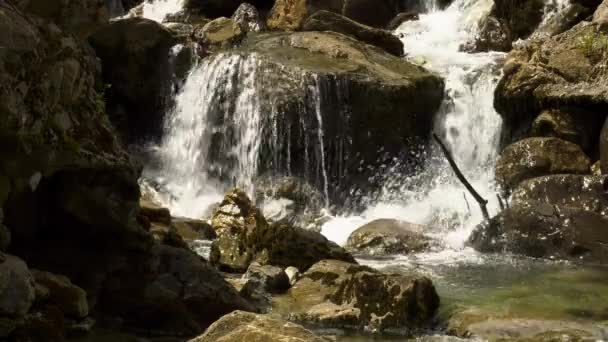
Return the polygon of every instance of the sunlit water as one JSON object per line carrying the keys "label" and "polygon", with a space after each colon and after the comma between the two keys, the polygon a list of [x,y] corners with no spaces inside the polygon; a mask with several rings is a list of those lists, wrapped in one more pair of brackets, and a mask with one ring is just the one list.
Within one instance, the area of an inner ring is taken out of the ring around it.
{"label": "sunlit water", "polygon": [[[461,170],[480,194],[490,201],[489,209],[494,215],[497,211],[496,189],[494,185],[493,166],[497,157],[501,120],[493,107],[493,93],[500,75],[499,68],[503,54],[494,52],[470,54],[460,51],[460,46],[475,39],[479,21],[491,10],[492,0],[457,0],[445,10],[434,9],[426,14],[421,14],[419,20],[405,23],[394,32],[403,40],[407,58],[443,76],[446,82],[446,96],[435,124],[435,130],[447,144]],[[370,221],[381,218],[392,218],[429,226],[429,233],[444,242],[446,248],[452,251],[462,250],[464,243],[471,231],[482,219],[481,211],[474,200],[457,179],[440,151],[434,147],[423,170],[414,176],[403,178],[390,174],[380,195],[369,202],[366,210],[360,214],[337,217],[326,224],[321,232],[334,241],[342,245],[353,230]],[[461,257],[470,257],[465,252]]]}

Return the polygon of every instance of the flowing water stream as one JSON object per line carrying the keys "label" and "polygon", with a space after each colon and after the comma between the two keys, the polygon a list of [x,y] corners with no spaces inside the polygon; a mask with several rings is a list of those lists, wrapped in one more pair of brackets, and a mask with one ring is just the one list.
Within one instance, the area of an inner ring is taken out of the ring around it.
{"label": "flowing water stream", "polygon": [[[332,217],[322,228],[322,234],[342,245],[353,230],[374,219],[393,218],[428,226],[428,233],[443,243],[443,247],[434,251],[381,260],[369,259],[359,261],[376,268],[428,274],[436,284],[442,300],[442,316],[473,307],[499,317],[516,317],[588,324],[608,319],[608,294],[606,270],[554,262],[539,261],[502,255],[482,255],[464,246],[471,231],[483,218],[474,200],[459,182],[439,150],[433,147],[429,152],[421,171],[414,175],[401,175],[386,171],[382,189],[364,201],[365,209]],[[281,108],[274,102],[280,96],[267,92],[268,76],[285,70],[266,70],[255,54],[227,53],[204,59],[194,66],[167,116],[165,136],[156,151],[162,161],[162,168],[147,171],[147,175],[168,190],[160,198],[177,216],[200,217],[222,197],[223,192],[236,185],[253,194],[253,180],[261,170],[273,168],[289,175],[299,171],[292,164],[291,147],[281,148],[294,140],[280,128]],[[446,81],[446,96],[435,121],[435,130],[447,144],[460,168],[476,189],[488,200],[491,216],[499,211],[493,174],[502,122],[493,107],[493,93],[500,76],[500,69],[504,53],[468,53],[460,51],[460,47],[474,39],[479,21],[491,10],[492,0],[457,0],[443,10],[431,3],[418,20],[405,23],[394,32],[403,40],[407,59],[440,74]],[[307,169],[300,172],[323,193],[327,205],[329,198],[328,160],[325,156],[323,110],[324,98],[337,95],[324,91],[329,80],[303,73],[291,76],[305,101],[300,110],[309,114],[307,121],[302,118],[298,130],[315,134],[302,134],[300,141]],[[144,9],[146,16],[160,21],[168,14],[180,11],[180,0],[157,0]],[[341,336],[338,341],[365,341],[369,338]],[[264,151],[271,166],[260,164],[260,151]],[[597,337],[608,332],[597,326]]]}

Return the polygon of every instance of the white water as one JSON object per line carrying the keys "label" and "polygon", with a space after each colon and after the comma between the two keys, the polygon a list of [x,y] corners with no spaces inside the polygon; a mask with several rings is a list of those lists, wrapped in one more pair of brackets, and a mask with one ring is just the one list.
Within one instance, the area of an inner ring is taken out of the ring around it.
{"label": "white water", "polygon": [[[457,0],[445,10],[438,10],[434,5],[429,13],[420,15],[420,20],[405,23],[394,33],[400,36],[404,44],[407,56],[410,60],[438,73],[445,78],[447,94],[437,119],[435,129],[447,144],[460,168],[480,194],[490,201],[489,209],[491,214],[497,212],[493,172],[493,165],[497,157],[501,119],[493,108],[493,93],[498,80],[497,66],[503,54],[497,53],[483,53],[471,54],[459,51],[460,46],[474,39],[479,21],[490,11],[493,2],[489,0]],[[435,235],[451,250],[461,250],[472,229],[483,219],[478,206],[455,177],[451,169],[439,151],[434,149],[423,171],[413,177],[402,179],[388,172],[386,184],[380,196],[369,203],[367,209],[359,215],[338,217],[324,224],[322,233],[335,242],[343,244],[353,230],[370,221],[381,218],[392,218],[429,226],[429,234]],[[441,255],[453,257],[450,253],[441,252]]]}
{"label": "white water", "polygon": [[159,22],[162,22],[168,15],[176,13],[183,9],[184,4],[184,0],[145,0],[143,7],[143,17],[149,19]]}

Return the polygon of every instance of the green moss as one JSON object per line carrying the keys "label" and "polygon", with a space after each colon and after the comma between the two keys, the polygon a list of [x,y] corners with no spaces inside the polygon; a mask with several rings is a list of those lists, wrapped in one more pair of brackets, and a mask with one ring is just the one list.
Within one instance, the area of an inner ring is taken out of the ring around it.
{"label": "green moss", "polygon": [[602,57],[608,50],[608,37],[605,33],[601,32],[597,32],[589,30],[580,36],[577,41],[577,48],[583,52],[586,56],[592,59],[598,59]]}

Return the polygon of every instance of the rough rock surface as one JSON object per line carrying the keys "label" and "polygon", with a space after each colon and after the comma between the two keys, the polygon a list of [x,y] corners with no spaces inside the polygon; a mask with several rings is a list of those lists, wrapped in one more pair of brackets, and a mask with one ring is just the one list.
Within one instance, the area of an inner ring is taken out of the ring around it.
{"label": "rough rock surface", "polygon": [[380,219],[371,222],[355,230],[349,237],[345,248],[355,254],[361,254],[379,256],[398,254],[408,254],[414,252],[420,252],[429,248],[431,244],[430,239],[422,234],[426,227],[396,220],[388,219]]}
{"label": "rough rock surface", "polygon": [[166,105],[165,95],[168,94],[170,77],[169,53],[171,48],[175,43],[175,39],[169,30],[151,20],[139,18],[132,18],[113,22],[99,30],[88,39],[102,61],[103,81],[110,86],[106,89],[107,109],[110,118],[126,142],[137,142],[145,138],[159,137],[162,132],[163,112]]}
{"label": "rough rock surface", "polygon": [[331,31],[341,33],[352,37],[368,44],[376,46],[394,55],[399,56],[403,56],[403,44],[400,39],[388,31],[367,26],[356,22],[339,14],[323,10],[317,12],[308,18],[303,25],[303,30],[308,31]]}
{"label": "rough rock surface", "polygon": [[35,297],[35,292],[34,281],[30,272],[24,261],[12,255],[3,255],[3,259],[0,263],[0,315],[6,317],[14,318],[18,319],[23,317],[28,312],[34,301]]}
{"label": "rough rock surface", "polygon": [[504,149],[496,166],[496,175],[497,179],[507,190],[515,188],[519,183],[527,179],[552,174],[566,173],[579,174],[590,174],[591,163],[589,159],[578,145],[556,138],[529,138],[517,142]]}
{"label": "rough rock surface", "polygon": [[508,57],[504,67],[504,75],[499,83],[495,93],[495,107],[504,119],[503,140],[508,143],[524,135],[535,117],[544,109],[557,108],[573,108],[586,109],[597,114],[600,122],[605,116],[605,112],[599,109],[608,106],[608,94],[604,82],[606,71],[604,67],[606,56],[604,49],[598,46],[607,38],[605,33],[597,30],[597,24],[582,22],[564,33],[542,40],[532,41],[513,50]]}
{"label": "rough rock surface", "polygon": [[538,258],[553,258],[586,261],[603,264],[608,263],[608,218],[600,214],[582,209],[548,204],[536,201],[527,201],[523,203],[515,203],[485,224],[478,227],[471,236],[469,242],[476,249],[483,252],[510,252]]}
{"label": "rough rock surface", "polygon": [[601,126],[601,116],[593,112],[584,110],[576,109],[561,108],[559,109],[551,109],[542,111],[538,117],[533,121],[530,133],[531,136],[547,137],[554,137],[574,143],[580,146],[586,151],[592,151],[596,148]]}
{"label": "rough rock surface", "polygon": [[191,342],[238,342],[249,341],[254,342],[261,341],[304,342],[324,342],[328,341],[317,336],[310,331],[299,325],[274,318],[264,315],[258,315],[240,311],[236,311],[223,317],[208,328],[205,334],[189,341]]}
{"label": "rough rock surface", "polygon": [[385,274],[367,267],[334,260],[324,260],[312,266],[290,290],[289,293],[298,312],[294,312],[294,319],[329,327],[367,328],[376,331],[392,328],[400,329],[420,326],[432,318],[439,305],[439,298],[432,283],[429,278],[396,274]]}
{"label": "rough rock surface", "polygon": [[48,300],[59,308],[65,314],[74,318],[84,318],[89,314],[89,310],[86,293],[83,289],[73,284],[67,277],[42,271],[34,270],[32,272],[35,280],[36,286],[40,286],[48,291]]}
{"label": "rough rock surface", "polygon": [[251,202],[244,192],[236,190],[226,195],[212,221],[212,225],[219,237],[213,242],[210,261],[227,270],[244,272],[252,262],[256,261],[263,265],[270,265],[286,267],[293,266],[305,270],[320,260],[331,258],[354,262],[353,257],[343,249],[318,233],[285,225],[269,225],[259,210]]}

